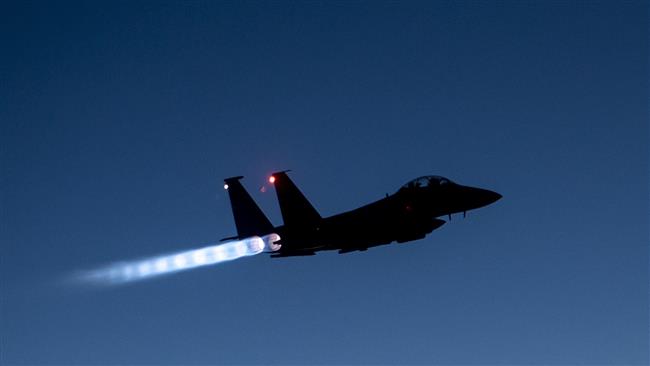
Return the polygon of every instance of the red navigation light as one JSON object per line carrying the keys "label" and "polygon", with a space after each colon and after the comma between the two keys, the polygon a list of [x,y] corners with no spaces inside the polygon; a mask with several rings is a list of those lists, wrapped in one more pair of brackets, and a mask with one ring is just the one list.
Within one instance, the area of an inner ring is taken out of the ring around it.
{"label": "red navigation light", "polygon": [[270,176],[269,178],[269,182],[272,184],[275,182],[276,178],[274,176]]}

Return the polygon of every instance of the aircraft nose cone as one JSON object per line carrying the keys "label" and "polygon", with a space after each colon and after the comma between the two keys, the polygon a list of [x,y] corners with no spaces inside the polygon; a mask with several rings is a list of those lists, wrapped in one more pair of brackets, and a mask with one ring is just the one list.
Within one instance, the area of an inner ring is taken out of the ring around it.
{"label": "aircraft nose cone", "polygon": [[502,195],[496,192],[486,190],[485,195],[485,200],[487,201],[486,205],[493,203],[497,201],[502,198]]}
{"label": "aircraft nose cone", "polygon": [[502,195],[493,191],[478,188],[474,188],[470,200],[473,202],[469,204],[477,208],[486,206],[491,204],[502,198]]}

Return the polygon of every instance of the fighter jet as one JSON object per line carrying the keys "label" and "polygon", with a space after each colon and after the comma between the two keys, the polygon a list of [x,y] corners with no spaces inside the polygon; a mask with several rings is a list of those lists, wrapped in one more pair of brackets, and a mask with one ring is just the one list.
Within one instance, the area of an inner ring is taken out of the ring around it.
{"label": "fighter jet", "polygon": [[272,252],[271,257],[306,256],[313,255],[319,251],[336,250],[341,254],[356,251],[364,251],[371,247],[389,244],[393,242],[402,243],[421,239],[447,222],[440,217],[450,217],[453,214],[462,212],[464,216],[467,211],[486,206],[499,200],[502,196],[495,192],[489,190],[460,185],[444,177],[432,175],[420,177],[407,182],[393,194],[356,209],[328,217],[322,217],[288,176],[286,170],[271,174],[269,181],[275,188],[284,224],[279,226],[273,225],[241,184],[241,176],[226,178],[224,187],[228,190],[237,231],[237,236],[222,240],[241,239],[253,236],[263,237],[275,234],[272,238],[279,239],[268,243]]}

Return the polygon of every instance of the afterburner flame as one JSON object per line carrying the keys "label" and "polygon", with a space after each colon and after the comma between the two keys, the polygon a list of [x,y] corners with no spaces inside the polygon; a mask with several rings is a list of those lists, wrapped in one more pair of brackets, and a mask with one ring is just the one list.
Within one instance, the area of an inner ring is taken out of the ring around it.
{"label": "afterburner flame", "polygon": [[152,278],[204,266],[213,265],[265,252],[280,250],[280,245],[274,243],[281,238],[276,234],[271,234],[261,238],[257,236],[244,239],[182,252],[173,254],[160,256],[134,261],[115,263],[105,267],[83,273],[77,276],[77,280],[88,283],[111,285],[123,284]]}

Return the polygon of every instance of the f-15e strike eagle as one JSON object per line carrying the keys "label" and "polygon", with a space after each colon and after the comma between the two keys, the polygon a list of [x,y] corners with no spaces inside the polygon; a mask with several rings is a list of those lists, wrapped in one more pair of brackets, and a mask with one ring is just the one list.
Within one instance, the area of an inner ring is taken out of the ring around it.
{"label": "f-15e strike eagle", "polygon": [[462,212],[486,206],[500,199],[502,195],[489,190],[461,185],[441,176],[424,176],[410,181],[404,185],[395,193],[379,200],[353,210],[323,218],[316,210],[287,175],[285,170],[271,175],[268,181],[274,185],[279,203],[284,224],[274,227],[240,182],[241,176],[226,178],[224,187],[228,190],[237,231],[237,236],[225,239],[243,239],[254,236],[272,238],[267,245],[272,253],[271,257],[305,256],[314,255],[317,251],[336,250],[341,254],[355,251],[364,251],[371,247],[385,245],[394,242],[401,243],[421,239],[445,223],[440,217]]}

